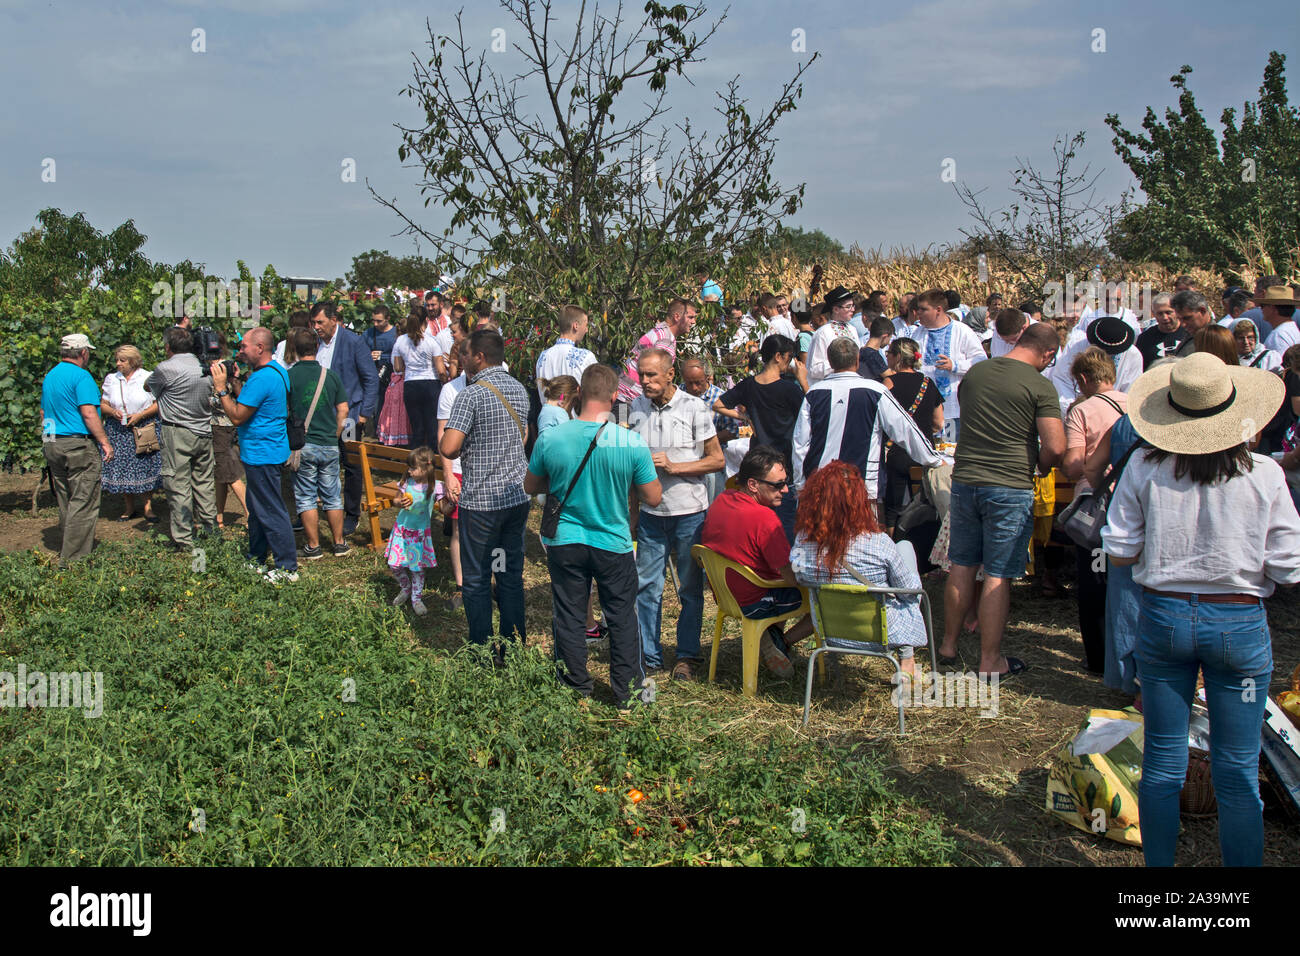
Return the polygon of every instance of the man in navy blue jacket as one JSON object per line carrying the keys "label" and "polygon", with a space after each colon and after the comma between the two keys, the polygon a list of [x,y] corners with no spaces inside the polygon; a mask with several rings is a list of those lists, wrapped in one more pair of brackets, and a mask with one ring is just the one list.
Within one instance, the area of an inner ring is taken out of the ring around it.
{"label": "man in navy blue jacket", "polygon": [[363,479],[359,466],[348,465],[341,443],[347,439],[359,440],[362,436],[365,423],[375,415],[378,395],[378,375],[370,350],[360,335],[339,324],[335,304],[331,302],[317,302],[311,308],[311,319],[320,342],[316,361],[335,372],[342,381],[349,405],[348,420],[354,424],[352,428],[346,427],[340,440],[344,502],[344,535],[353,533],[358,525]]}

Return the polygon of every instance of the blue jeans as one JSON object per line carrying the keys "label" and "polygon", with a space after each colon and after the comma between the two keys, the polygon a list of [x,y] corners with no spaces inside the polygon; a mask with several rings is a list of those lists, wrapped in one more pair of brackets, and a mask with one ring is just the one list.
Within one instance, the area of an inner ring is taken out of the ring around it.
{"label": "blue jeans", "polygon": [[458,526],[463,582],[463,603],[467,619],[470,643],[486,644],[494,633],[492,617],[493,601],[493,574],[496,579],[495,593],[499,612],[499,633],[506,638],[516,636],[522,644],[526,632],[523,578],[524,556],[524,535],[530,506],[526,502],[513,507],[496,510],[468,510],[462,506],[459,510]]}
{"label": "blue jeans", "polygon": [[1145,720],[1143,770],[1138,794],[1145,860],[1148,866],[1173,866],[1179,825],[1179,795],[1184,785],[1188,760],[1188,727],[1198,670],[1203,671],[1211,729],[1211,772],[1218,803],[1220,844],[1224,866],[1260,866],[1263,854],[1262,802],[1258,791],[1258,767],[1261,745],[1261,728],[1272,667],[1271,638],[1263,606],[1206,603],[1143,592],[1136,657]]}
{"label": "blue jeans", "polygon": [[663,667],[663,654],[660,639],[663,594],[668,553],[672,551],[678,578],[680,610],[677,626],[676,659],[700,659],[700,636],[703,612],[703,570],[694,562],[690,547],[700,542],[700,532],[706,512],[664,517],[641,511],[639,516],[637,557],[638,590],[636,611],[646,669]]}
{"label": "blue jeans", "polygon": [[1034,492],[1030,489],[1017,489],[995,486],[972,486],[953,481],[951,494],[949,559],[954,564],[966,567],[983,567],[986,576],[997,578],[1018,578],[1025,573],[1033,526],[1032,509]]}
{"label": "blue jeans", "polygon": [[323,445],[307,443],[301,450],[299,467],[294,476],[293,487],[296,509],[299,514],[316,510],[318,496],[325,511],[342,510],[343,506],[339,467],[340,457],[338,445]]}
{"label": "blue jeans", "polygon": [[259,564],[264,564],[269,551],[274,554],[276,567],[282,570],[293,571],[297,569],[297,557],[296,546],[288,512],[281,493],[282,464],[255,465],[244,462],[246,484],[246,497],[248,516],[248,536],[249,558]]}

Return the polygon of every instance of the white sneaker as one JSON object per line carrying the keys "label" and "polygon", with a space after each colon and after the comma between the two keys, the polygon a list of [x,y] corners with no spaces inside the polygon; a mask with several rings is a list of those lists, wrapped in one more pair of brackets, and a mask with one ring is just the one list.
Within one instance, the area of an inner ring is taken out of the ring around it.
{"label": "white sneaker", "polygon": [[399,607],[403,605],[410,596],[410,591],[406,588],[401,588],[392,602],[392,606]]}
{"label": "white sneaker", "polygon": [[273,569],[266,573],[266,579],[271,583],[296,583],[299,579],[299,574],[295,571],[287,571],[280,569]]}
{"label": "white sneaker", "polygon": [[427,609],[420,596],[411,598],[412,609],[417,616],[423,616],[427,613]]}
{"label": "white sneaker", "polygon": [[264,564],[260,565],[250,561],[245,563],[245,567],[249,570],[259,575],[265,576],[267,572],[267,569]]}

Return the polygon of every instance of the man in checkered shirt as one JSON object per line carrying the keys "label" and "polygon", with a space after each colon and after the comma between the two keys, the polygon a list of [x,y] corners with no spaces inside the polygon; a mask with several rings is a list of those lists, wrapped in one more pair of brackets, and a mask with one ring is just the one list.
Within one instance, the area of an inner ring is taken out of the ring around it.
{"label": "man in checkered shirt", "polygon": [[[471,643],[486,644],[492,635],[492,578],[495,573],[501,637],[517,636],[522,644],[525,632],[523,573],[525,528],[530,505],[522,486],[527,467],[524,443],[530,400],[526,388],[502,369],[504,341],[496,329],[476,329],[470,336],[465,365],[467,383],[452,405],[440,444],[440,453],[449,460],[460,458],[463,470],[458,525],[463,581],[464,604]],[[504,644],[495,648],[498,662],[504,659]]]}

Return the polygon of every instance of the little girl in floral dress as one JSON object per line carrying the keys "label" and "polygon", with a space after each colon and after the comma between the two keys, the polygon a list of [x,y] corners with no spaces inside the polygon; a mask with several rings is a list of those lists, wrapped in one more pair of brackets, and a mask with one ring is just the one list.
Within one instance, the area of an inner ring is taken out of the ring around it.
{"label": "little girl in floral dress", "polygon": [[435,472],[433,451],[426,445],[411,450],[408,456],[408,476],[400,485],[401,496],[395,502],[401,509],[393,529],[386,551],[386,559],[401,589],[392,603],[400,607],[409,597],[415,614],[423,616],[427,610],[422,600],[425,572],[437,565],[431,526],[431,520],[434,498],[432,486]]}

